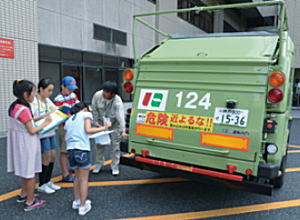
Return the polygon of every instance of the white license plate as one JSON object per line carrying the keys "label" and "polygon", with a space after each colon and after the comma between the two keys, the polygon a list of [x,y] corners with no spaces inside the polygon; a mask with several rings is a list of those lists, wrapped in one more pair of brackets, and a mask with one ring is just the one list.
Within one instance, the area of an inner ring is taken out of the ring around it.
{"label": "white license plate", "polygon": [[214,123],[217,124],[223,124],[237,126],[242,127],[246,127],[247,125],[248,114],[248,110],[236,109],[218,108],[215,109],[214,119]]}

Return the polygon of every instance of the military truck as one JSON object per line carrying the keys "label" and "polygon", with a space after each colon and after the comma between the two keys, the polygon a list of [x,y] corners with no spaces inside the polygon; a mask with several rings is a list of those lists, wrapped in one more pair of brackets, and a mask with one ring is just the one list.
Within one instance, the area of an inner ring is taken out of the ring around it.
{"label": "military truck", "polygon": [[[239,189],[271,195],[274,187],[280,188],[283,184],[285,170],[287,158],[287,149],[291,119],[291,109],[293,76],[292,61],[294,53],[293,43],[288,34],[286,7],[284,0],[253,3],[245,3],[191,8],[134,15],[134,25],[138,21],[167,38],[136,59],[135,68],[124,70],[124,90],[134,95],[133,105],[130,115],[127,119],[129,124],[129,138],[127,151],[135,154],[130,158],[122,158],[121,163],[128,165],[198,180],[222,183]],[[279,6],[279,21],[277,30],[269,31],[183,35],[169,35],[157,29],[144,21],[140,17],[155,15],[193,11],[199,12],[275,5]],[[135,33],[133,29],[133,39],[135,51]]]}

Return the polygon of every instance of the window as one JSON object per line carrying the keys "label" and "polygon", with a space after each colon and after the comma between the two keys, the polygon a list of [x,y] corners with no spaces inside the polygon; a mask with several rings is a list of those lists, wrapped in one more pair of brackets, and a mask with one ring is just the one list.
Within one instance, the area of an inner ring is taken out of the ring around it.
{"label": "window", "polygon": [[148,0],[148,1],[154,3],[152,4],[156,4],[156,0]]}
{"label": "window", "polygon": [[224,21],[224,32],[237,32],[237,31],[233,26],[228,23],[229,22]]}
{"label": "window", "polygon": [[247,28],[264,27],[270,26],[274,26],[275,24],[275,16],[269,16],[267,17],[257,17],[249,18],[246,20],[247,24]]}
{"label": "window", "polygon": [[94,25],[94,39],[113,43],[123,45],[127,45],[127,33],[117,30],[95,24]]}
{"label": "window", "polygon": [[98,25],[94,24],[94,39],[110,42],[111,42],[111,30],[112,29],[108,28]]}
{"label": "window", "polygon": [[[213,27],[214,15],[213,13],[205,12],[196,13],[195,11],[190,11],[192,12],[178,13],[178,16],[183,19],[197,27],[208,33],[212,33],[213,31]],[[199,1],[185,0],[178,0],[178,9],[189,8],[191,8],[197,6],[206,6],[202,1],[198,0]]]}
{"label": "window", "polygon": [[112,35],[113,33],[112,38],[113,36],[112,42],[115,43],[122,45],[127,45],[127,37],[126,33],[116,30],[112,30]]}
{"label": "window", "polygon": [[79,51],[68,49],[63,49],[62,52],[62,60],[66,62],[79,63],[83,62],[82,61],[82,53]]}
{"label": "window", "polygon": [[87,65],[102,65],[103,63],[103,56],[99,54],[94,53],[84,52],[83,55],[83,63]]}
{"label": "window", "polygon": [[61,58],[60,49],[58,48],[53,47],[43,46],[40,45],[38,49],[39,51],[39,58],[43,60],[52,60],[59,61]]}

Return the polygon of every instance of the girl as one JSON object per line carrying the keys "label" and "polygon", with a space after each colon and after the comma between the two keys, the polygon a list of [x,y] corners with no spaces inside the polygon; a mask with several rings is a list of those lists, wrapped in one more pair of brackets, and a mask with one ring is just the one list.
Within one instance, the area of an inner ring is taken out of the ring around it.
{"label": "girl", "polygon": [[88,188],[88,182],[89,168],[91,167],[90,152],[91,148],[88,134],[93,134],[105,130],[111,126],[110,122],[105,125],[106,126],[96,128],[92,128],[91,125],[93,119],[92,115],[89,111],[87,106],[83,103],[79,103],[72,107],[71,112],[71,117],[67,121],[64,128],[66,131],[66,140],[69,163],[71,168],[75,170],[74,195],[75,200],[73,201],[72,208],[78,210],[79,215],[84,215],[91,210],[91,201],[87,200]]}
{"label": "girl", "polygon": [[34,126],[32,112],[29,104],[34,100],[35,90],[35,86],[32,82],[25,80],[16,80],[13,84],[13,93],[18,99],[12,103],[9,108],[8,136],[7,137],[7,158],[8,172],[14,172],[16,176],[20,176],[23,180],[21,193],[18,197],[17,202],[25,202],[24,211],[28,211],[45,205],[45,200],[38,201],[34,196],[35,182],[35,173],[41,172],[41,155],[40,140],[36,133],[47,126],[51,122],[51,118],[47,117],[41,125],[37,127]]}
{"label": "girl", "polygon": [[[55,134],[55,130],[53,129],[44,134],[40,135],[41,146],[42,158],[42,171],[39,175],[39,184],[38,191],[50,194],[54,193],[57,189],[58,190],[62,188],[50,181],[52,174],[54,163],[56,156],[56,147],[57,147]],[[53,94],[54,84],[50,79],[44,78],[38,84],[38,92],[34,99],[35,100],[31,103],[31,107],[35,122],[48,116],[58,108],[53,104],[49,98]]]}

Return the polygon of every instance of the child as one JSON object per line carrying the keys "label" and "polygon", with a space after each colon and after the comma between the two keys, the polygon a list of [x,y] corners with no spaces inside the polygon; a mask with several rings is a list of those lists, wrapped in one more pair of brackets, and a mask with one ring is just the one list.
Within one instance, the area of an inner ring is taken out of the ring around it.
{"label": "child", "polygon": [[35,92],[35,86],[32,82],[25,80],[16,80],[13,84],[13,93],[18,99],[12,103],[9,108],[9,117],[7,143],[7,158],[8,172],[14,172],[16,176],[20,176],[23,180],[21,193],[18,197],[17,202],[25,202],[24,211],[28,211],[45,205],[45,200],[37,200],[34,194],[35,186],[35,173],[41,172],[41,150],[39,137],[36,133],[47,126],[51,122],[51,118],[47,117],[41,125],[37,127],[34,126],[32,113],[30,107],[30,103],[34,100]]}
{"label": "child", "polygon": [[[57,95],[54,101],[54,104],[59,107],[65,106],[66,105],[70,107],[74,106],[75,104],[79,102],[79,101],[76,95],[73,91],[77,89],[76,82],[74,78],[70,76],[67,76],[63,78],[61,88],[61,94]],[[65,132],[63,128],[63,124],[61,127],[60,125],[57,132],[58,134],[58,139],[60,147],[60,163],[62,174],[62,180],[65,182],[72,182],[74,181],[74,177],[69,173],[68,168],[68,163],[65,139]]]}
{"label": "child", "polygon": [[79,215],[84,215],[91,210],[91,201],[87,200],[88,188],[88,182],[89,168],[91,167],[90,152],[91,148],[88,134],[93,134],[105,130],[111,126],[110,122],[102,127],[92,128],[91,125],[93,119],[92,115],[89,111],[87,105],[81,103],[77,103],[71,110],[71,117],[67,121],[65,125],[66,135],[66,140],[68,155],[69,163],[71,168],[75,170],[74,197],[75,199],[72,204],[72,209],[78,209]]}
{"label": "child", "polygon": [[[39,184],[38,191],[50,194],[54,193],[57,189],[58,190],[62,188],[50,181],[52,174],[54,163],[56,156],[56,149],[57,145],[56,143],[55,130],[53,129],[44,134],[40,135],[41,146],[42,158],[42,171],[39,175]],[[54,87],[54,83],[49,79],[45,78],[40,81],[38,85],[38,92],[34,99],[35,100],[31,103],[31,107],[34,117],[34,121],[37,121],[46,117],[51,113],[58,109],[52,102],[49,98],[52,95]]]}

